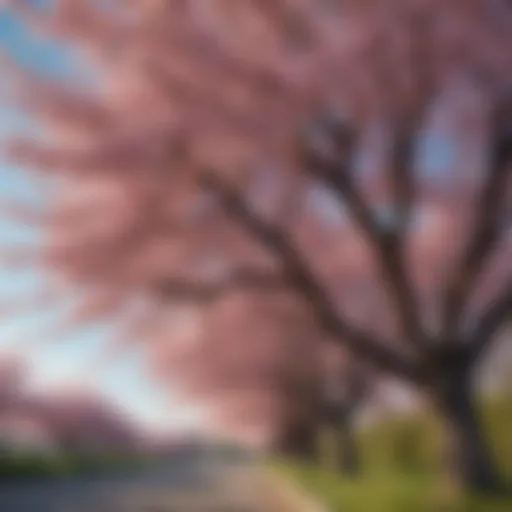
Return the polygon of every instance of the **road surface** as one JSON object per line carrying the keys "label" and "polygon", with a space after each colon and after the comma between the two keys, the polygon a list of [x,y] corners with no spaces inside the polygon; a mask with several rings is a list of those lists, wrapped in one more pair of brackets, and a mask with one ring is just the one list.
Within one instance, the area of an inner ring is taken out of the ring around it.
{"label": "road surface", "polygon": [[159,467],[122,474],[92,477],[82,477],[34,482],[0,484],[0,512],[271,512],[272,508],[264,502],[266,493],[259,486],[254,463],[229,461],[202,454],[168,462]]}

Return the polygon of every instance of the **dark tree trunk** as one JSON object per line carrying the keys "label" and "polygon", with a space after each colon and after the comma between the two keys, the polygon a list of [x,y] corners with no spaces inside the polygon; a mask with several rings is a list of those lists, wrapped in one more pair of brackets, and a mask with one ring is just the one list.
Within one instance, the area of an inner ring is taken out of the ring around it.
{"label": "dark tree trunk", "polygon": [[313,418],[310,420],[306,420],[294,422],[286,426],[282,433],[278,442],[277,451],[283,455],[288,456],[307,462],[316,462],[318,459],[317,426]]}
{"label": "dark tree trunk", "polygon": [[335,445],[337,466],[339,471],[345,476],[354,477],[358,475],[360,470],[360,461],[355,429],[350,417],[340,419],[335,431]]}
{"label": "dark tree trunk", "polygon": [[437,385],[435,393],[435,400],[443,420],[447,437],[447,469],[454,484],[463,489],[481,492],[494,492],[501,489],[500,482],[489,447],[487,445],[484,433],[479,422],[470,379],[469,370],[453,371]]}

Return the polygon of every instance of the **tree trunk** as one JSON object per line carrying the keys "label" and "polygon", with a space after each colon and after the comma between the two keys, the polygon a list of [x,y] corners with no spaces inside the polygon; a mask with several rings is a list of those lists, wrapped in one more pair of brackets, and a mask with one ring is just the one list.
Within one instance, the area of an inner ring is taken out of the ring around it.
{"label": "tree trunk", "polygon": [[286,426],[278,441],[277,451],[286,456],[290,456],[306,462],[316,462],[318,458],[317,433],[317,426],[314,419],[293,422]]}
{"label": "tree trunk", "polygon": [[468,371],[452,371],[437,387],[435,400],[443,420],[447,437],[447,468],[452,481],[457,487],[467,490],[482,492],[493,492],[500,489],[500,481],[488,446],[478,418]]}
{"label": "tree trunk", "polygon": [[359,454],[354,426],[350,418],[343,418],[338,424],[335,431],[335,439],[337,463],[338,468],[341,473],[346,476],[353,477],[357,476],[360,470],[360,461]]}

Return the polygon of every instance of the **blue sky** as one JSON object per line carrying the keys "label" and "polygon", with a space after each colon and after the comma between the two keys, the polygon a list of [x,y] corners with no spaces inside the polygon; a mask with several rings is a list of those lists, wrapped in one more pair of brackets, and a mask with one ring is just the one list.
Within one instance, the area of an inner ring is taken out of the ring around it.
{"label": "blue sky", "polygon": [[[188,420],[187,411],[172,405],[170,393],[156,387],[144,376],[142,355],[134,350],[99,375],[94,374],[94,364],[104,347],[107,329],[97,326],[90,326],[58,339],[46,340],[42,345],[32,344],[28,350],[25,343],[44,332],[44,328],[59,319],[59,310],[55,309],[43,314],[34,314],[13,318],[9,321],[3,320],[0,324],[0,351],[19,353],[28,359],[33,369],[31,385],[38,390],[60,387],[71,381],[78,383],[82,382],[119,402],[133,413],[146,425],[161,429],[174,425],[181,426]],[[72,62],[69,55],[61,46],[35,39],[14,16],[0,9],[0,50],[8,53],[21,65],[52,77],[66,78],[73,75]],[[39,204],[44,199],[41,192],[25,173],[2,160],[0,164],[0,198],[14,198],[21,199],[32,205]],[[27,269],[14,272],[0,266],[0,302],[20,296],[35,288],[44,277],[36,271]],[[19,244],[26,246],[37,243],[43,234],[30,227],[11,223],[0,217],[0,246]],[[7,104],[0,108],[0,145],[15,132],[25,131],[30,123],[21,117]]]}

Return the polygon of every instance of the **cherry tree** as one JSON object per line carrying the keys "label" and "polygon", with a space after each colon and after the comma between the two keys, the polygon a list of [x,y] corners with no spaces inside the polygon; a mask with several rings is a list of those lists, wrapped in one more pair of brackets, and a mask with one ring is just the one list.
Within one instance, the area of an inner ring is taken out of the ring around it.
{"label": "cherry tree", "polygon": [[[17,104],[45,127],[44,137],[17,142],[14,155],[37,171],[59,175],[59,202],[45,223],[52,235],[44,259],[71,283],[86,286],[93,304],[113,307],[137,292],[165,301],[210,300],[234,289],[287,289],[301,299],[325,335],[356,356],[420,389],[431,398],[451,434],[451,470],[465,485],[479,489],[495,488],[499,481],[474,409],[474,369],[510,316],[512,290],[509,264],[512,146],[510,81],[512,12],[507,2],[476,0],[457,2],[413,0],[277,1],[204,2],[148,0],[80,3],[62,0],[51,8],[16,1],[21,17],[68,45],[91,71],[87,85],[53,81],[22,69],[12,73]],[[367,301],[377,302],[378,316],[365,319],[354,313]],[[84,194],[93,193],[71,211],[62,204]]]}

